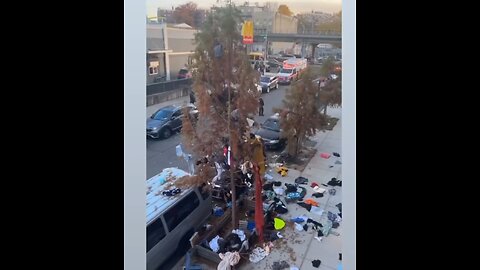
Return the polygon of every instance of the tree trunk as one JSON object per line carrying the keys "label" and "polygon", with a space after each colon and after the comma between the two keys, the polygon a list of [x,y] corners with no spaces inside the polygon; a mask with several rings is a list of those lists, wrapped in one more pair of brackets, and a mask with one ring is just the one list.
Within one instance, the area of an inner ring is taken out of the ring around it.
{"label": "tree trunk", "polygon": [[288,153],[290,157],[295,158],[297,156],[298,142],[298,137],[296,136],[292,136],[288,142],[287,146],[288,148]]}
{"label": "tree trunk", "polygon": [[[227,71],[227,75],[228,99],[228,124],[229,146],[232,150],[232,136],[230,132],[231,120],[232,122],[231,115],[231,83],[232,61],[231,57],[232,55],[233,46],[231,38],[227,41],[228,43],[228,53],[227,57],[228,57]],[[233,170],[233,164],[230,164],[231,191],[232,193],[232,225],[233,229],[237,229],[237,209],[236,200],[237,202],[235,180]],[[231,14],[233,6],[229,5],[229,13]],[[232,153],[229,154],[232,155]]]}
{"label": "tree trunk", "polygon": [[327,109],[328,105],[325,105],[324,110],[324,115],[327,115]]}

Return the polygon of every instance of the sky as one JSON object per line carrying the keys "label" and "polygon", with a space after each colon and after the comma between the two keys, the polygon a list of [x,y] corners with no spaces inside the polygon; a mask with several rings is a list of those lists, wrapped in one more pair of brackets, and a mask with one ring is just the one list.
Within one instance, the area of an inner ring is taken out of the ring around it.
{"label": "sky", "polygon": [[[302,12],[309,12],[313,10],[317,11],[321,11],[329,13],[337,12],[341,10],[341,0],[273,0],[269,1],[265,0],[255,0],[253,1],[248,1],[252,6],[256,1],[261,5],[266,2],[276,2],[280,5],[281,4],[285,4],[296,14]],[[156,17],[157,7],[168,9],[190,2],[189,0],[146,0],[147,8],[147,13],[149,17]],[[218,5],[216,0],[201,0],[193,1],[192,2],[196,3],[199,8],[210,8],[214,3]],[[238,5],[242,4],[246,1],[233,0],[234,3]]]}

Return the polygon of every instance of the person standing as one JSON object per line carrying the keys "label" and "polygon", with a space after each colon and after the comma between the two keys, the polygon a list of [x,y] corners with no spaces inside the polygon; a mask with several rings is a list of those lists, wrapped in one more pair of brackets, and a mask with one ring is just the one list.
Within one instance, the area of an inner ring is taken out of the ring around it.
{"label": "person standing", "polygon": [[264,116],[264,102],[262,98],[260,96],[259,101],[259,116]]}
{"label": "person standing", "polygon": [[196,102],[194,90],[193,92],[193,89],[190,89],[190,94],[189,92],[190,99],[190,103],[193,104]]}

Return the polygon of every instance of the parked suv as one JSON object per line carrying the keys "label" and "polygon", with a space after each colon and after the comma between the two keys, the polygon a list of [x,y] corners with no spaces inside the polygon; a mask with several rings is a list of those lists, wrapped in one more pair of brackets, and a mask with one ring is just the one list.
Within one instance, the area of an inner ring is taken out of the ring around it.
{"label": "parked suv", "polygon": [[262,93],[265,92],[269,93],[271,89],[278,89],[278,80],[276,76],[261,76],[260,79],[260,84]]}
{"label": "parked suv", "polygon": [[161,137],[166,138],[170,137],[173,131],[179,130],[182,126],[183,108],[187,107],[188,112],[195,117],[198,113],[197,108],[193,104],[189,104],[184,106],[176,106],[172,105],[161,108],[157,111],[149,118],[147,120],[146,127],[146,132],[148,137],[155,139],[157,139]]}

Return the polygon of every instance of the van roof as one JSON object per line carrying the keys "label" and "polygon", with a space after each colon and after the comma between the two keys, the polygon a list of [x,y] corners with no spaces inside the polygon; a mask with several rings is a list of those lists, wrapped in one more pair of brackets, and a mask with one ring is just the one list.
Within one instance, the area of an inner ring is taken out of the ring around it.
{"label": "van roof", "polygon": [[175,203],[178,199],[183,197],[187,194],[187,190],[192,188],[182,189],[181,193],[173,196],[168,196],[162,195],[162,191],[171,189],[175,188],[174,182],[181,177],[190,174],[178,168],[166,168],[160,173],[147,180],[147,189],[146,193],[147,197],[146,206],[146,219],[147,225],[157,218],[158,216]]}

